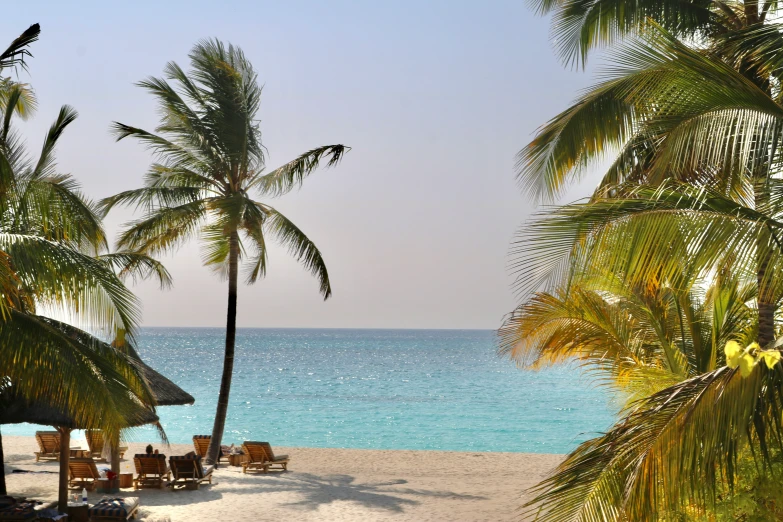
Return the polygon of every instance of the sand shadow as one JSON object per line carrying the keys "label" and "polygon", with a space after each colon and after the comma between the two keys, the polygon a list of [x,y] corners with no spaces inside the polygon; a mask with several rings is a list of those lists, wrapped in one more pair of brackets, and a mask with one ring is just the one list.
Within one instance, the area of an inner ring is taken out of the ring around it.
{"label": "sand shadow", "polygon": [[[29,454],[4,454],[3,459],[6,464],[17,462],[25,462],[25,464],[31,464],[31,458]],[[57,462],[55,461],[50,461],[46,460],[41,462],[33,462],[34,465],[42,464],[46,464],[50,462]]]}
{"label": "sand shadow", "polygon": [[352,502],[368,508],[380,509],[396,513],[402,513],[405,507],[414,506],[422,503],[415,497],[428,498],[449,498],[467,500],[486,500],[483,496],[461,494],[452,492],[405,488],[398,488],[408,482],[402,479],[380,482],[357,482],[355,477],[346,474],[318,475],[303,473],[288,473],[276,475],[259,475],[257,484],[253,488],[231,489],[231,479],[224,480],[224,486],[220,489],[225,492],[229,490],[238,493],[258,493],[293,492],[302,496],[302,500],[281,504],[294,509],[317,510],[320,506],[341,501]]}

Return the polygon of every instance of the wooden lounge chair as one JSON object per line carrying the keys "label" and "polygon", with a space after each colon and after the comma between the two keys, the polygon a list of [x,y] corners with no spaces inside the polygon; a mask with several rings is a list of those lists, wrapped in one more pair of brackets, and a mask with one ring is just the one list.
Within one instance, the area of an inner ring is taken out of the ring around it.
{"label": "wooden lounge chair", "polygon": [[138,497],[128,497],[124,498],[105,498],[87,510],[90,522],[108,522],[110,521],[117,522],[129,520],[133,518],[137,515],[140,503]]}
{"label": "wooden lounge chair", "polygon": [[39,446],[40,451],[35,452],[36,462],[43,459],[50,460],[59,460],[60,444],[60,433],[56,431],[37,431],[35,435],[36,440]]}
{"label": "wooden lounge chair", "polygon": [[[209,445],[211,441],[211,435],[193,435],[193,442],[196,454],[204,458],[206,457]],[[229,450],[224,446],[222,446],[218,461],[218,462],[229,459]]]}
{"label": "wooden lounge chair", "polygon": [[[86,430],[85,435],[91,456],[96,460],[100,462],[105,462],[106,460],[102,455],[105,443],[104,435],[102,431],[98,430]],[[128,448],[121,446],[118,449],[121,460]]]}
{"label": "wooden lounge chair", "polygon": [[169,482],[171,473],[166,463],[165,455],[161,454],[157,455],[135,454],[134,460],[137,476],[133,481],[134,489],[138,489],[142,487],[153,487],[162,488],[164,485],[164,481]]}
{"label": "wooden lounge chair", "polygon": [[177,486],[182,486],[188,489],[198,489],[200,483],[206,481],[211,483],[214,466],[208,466],[204,468],[201,461],[202,457],[192,452],[184,456],[174,456],[170,457],[170,468],[174,479],[170,484],[174,490]]}
{"label": "wooden lounge chair", "polygon": [[91,491],[95,488],[97,479],[101,477],[93,459],[88,457],[84,458],[73,458],[69,460],[69,486],[73,488],[84,488]]}
{"label": "wooden lounge chair", "polygon": [[266,474],[270,469],[276,469],[287,470],[287,465],[290,459],[287,455],[281,455],[275,456],[272,450],[271,445],[267,442],[245,441],[242,446],[245,453],[248,457],[248,461],[242,463],[243,473],[250,471],[261,471]]}

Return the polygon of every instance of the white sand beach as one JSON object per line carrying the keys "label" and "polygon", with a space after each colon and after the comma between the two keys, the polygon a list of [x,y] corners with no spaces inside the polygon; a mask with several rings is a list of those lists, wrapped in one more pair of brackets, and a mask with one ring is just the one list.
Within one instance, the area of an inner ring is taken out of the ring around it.
{"label": "white sand beach", "polygon": [[[215,473],[212,485],[205,484],[195,491],[162,489],[122,490],[119,496],[139,496],[141,503],[140,520],[203,521],[211,520],[234,521],[278,520],[381,521],[387,520],[436,521],[497,521],[514,519],[521,493],[539,480],[561,460],[561,455],[542,454],[293,448],[275,447],[275,451],[291,455],[290,472],[243,475],[240,467],[223,465]],[[57,500],[58,462],[36,462],[33,453],[37,447],[33,437],[3,436],[8,493],[43,500]],[[144,452],[145,443],[131,443],[121,468],[124,473],[133,469],[132,454]],[[193,449],[189,444],[172,444],[169,448],[153,442],[154,447],[167,455],[181,455]],[[50,472],[46,473],[12,473],[15,469]],[[89,498],[93,503],[103,495],[91,491]]]}

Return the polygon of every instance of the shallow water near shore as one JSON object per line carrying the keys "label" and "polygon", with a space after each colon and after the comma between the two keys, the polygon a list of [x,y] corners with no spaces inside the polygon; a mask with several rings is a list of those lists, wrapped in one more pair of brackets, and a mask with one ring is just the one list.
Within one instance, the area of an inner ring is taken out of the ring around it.
{"label": "shallow water near shore", "polygon": [[[594,387],[574,368],[555,368],[537,372],[520,371],[510,361],[497,357],[493,330],[238,329],[236,362],[224,442],[240,444],[243,440],[268,440],[280,446],[550,453],[566,453],[611,425],[616,409],[606,391]],[[197,398],[193,406],[159,407],[158,412],[170,442],[189,443],[193,434],[210,434],[218,392],[223,354],[224,330],[219,328],[143,328],[137,341],[143,360]],[[3,425],[2,434],[31,435],[40,427],[28,425]],[[129,440],[156,440],[155,430],[145,426],[128,433]]]}

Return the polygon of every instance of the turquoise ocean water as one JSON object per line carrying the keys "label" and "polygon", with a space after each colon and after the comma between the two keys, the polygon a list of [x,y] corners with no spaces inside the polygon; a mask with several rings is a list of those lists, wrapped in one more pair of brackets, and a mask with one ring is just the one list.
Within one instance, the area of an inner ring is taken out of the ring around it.
{"label": "turquoise ocean water", "polygon": [[[496,356],[493,331],[467,330],[238,329],[235,370],[224,443],[240,443],[244,440],[267,440],[282,446],[562,453],[611,426],[616,409],[607,393],[594,387],[574,368],[558,368],[537,372],[518,371],[512,363]],[[189,443],[193,434],[210,434],[219,385],[224,338],[223,328],[144,328],[138,340],[139,351],[145,361],[197,398],[193,406],[161,407],[158,412],[170,442]],[[32,435],[38,427],[27,425],[3,425],[2,434]],[[157,439],[152,428],[137,428],[127,438],[138,441]]]}

